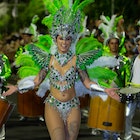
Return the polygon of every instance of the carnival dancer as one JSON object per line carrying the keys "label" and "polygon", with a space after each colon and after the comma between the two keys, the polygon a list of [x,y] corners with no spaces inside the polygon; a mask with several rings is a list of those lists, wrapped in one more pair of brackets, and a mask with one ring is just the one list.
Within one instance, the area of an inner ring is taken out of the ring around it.
{"label": "carnival dancer", "polygon": [[[28,48],[29,53],[40,67],[40,70],[38,75],[34,77],[29,77],[19,81],[18,85],[12,86],[14,85],[8,86],[9,90],[3,95],[6,96],[12,94],[17,91],[23,92],[30,89],[33,89],[39,86],[39,92],[36,93],[40,96],[44,96],[42,90],[40,91],[41,85],[43,89],[42,81],[46,87],[49,87],[50,93],[45,100],[45,120],[50,136],[52,140],[76,140],[78,135],[81,119],[80,105],[79,100],[76,94],[75,86],[80,86],[81,92],[82,93],[82,89],[86,88],[90,90],[90,94],[93,90],[103,91],[110,96],[120,102],[120,98],[118,94],[116,94],[116,88],[104,88],[94,82],[90,80],[86,72],[86,65],[90,65],[97,57],[100,57],[101,53],[99,49],[89,51],[83,54],[75,55],[75,43],[79,40],[81,33],[84,20],[82,10],[85,6],[94,0],[85,0],[80,3],[79,0],[77,0],[73,3],[72,1],[56,1],[53,3],[49,0],[44,0],[47,7],[49,4],[48,11],[52,13],[42,21],[44,22],[48,22],[52,21],[51,32],[50,32],[54,42],[49,51],[45,51],[37,47],[36,44],[30,44]],[[79,81],[76,80],[80,77],[81,81],[81,86]],[[85,85],[82,87],[82,83]],[[46,45],[46,50],[48,49]],[[48,79],[49,81],[49,86],[48,84]],[[27,53],[24,55],[28,55]]]}
{"label": "carnival dancer", "polygon": [[[11,69],[8,57],[4,54],[1,52],[0,53],[0,98],[4,99],[3,98],[2,93],[6,91],[6,88],[5,88],[7,80],[10,76],[11,74]],[[4,123],[0,129],[0,140],[4,140],[5,138],[5,125]]]}

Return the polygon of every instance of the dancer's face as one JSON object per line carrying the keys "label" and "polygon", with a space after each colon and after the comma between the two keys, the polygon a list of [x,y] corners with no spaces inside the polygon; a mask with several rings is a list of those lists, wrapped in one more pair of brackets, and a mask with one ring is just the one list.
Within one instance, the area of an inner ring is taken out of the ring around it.
{"label": "dancer's face", "polygon": [[68,52],[71,45],[72,40],[71,36],[69,36],[64,39],[62,36],[58,35],[56,39],[56,43],[58,48],[59,53],[67,53]]}

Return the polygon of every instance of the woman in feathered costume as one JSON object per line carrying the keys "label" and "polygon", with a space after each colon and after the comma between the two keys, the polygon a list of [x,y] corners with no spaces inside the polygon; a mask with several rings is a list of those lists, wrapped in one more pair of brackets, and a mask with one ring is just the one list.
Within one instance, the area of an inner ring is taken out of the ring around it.
{"label": "woman in feathered costume", "polygon": [[[80,54],[75,54],[75,45],[84,31],[83,25],[84,21],[84,15],[82,12],[83,8],[88,4],[94,1],[92,0],[85,0],[81,2],[77,0],[74,3],[70,0],[60,0],[62,1],[54,0],[53,2],[49,0],[44,0],[48,10],[51,14],[43,19],[43,23],[49,27],[50,31],[52,37],[54,42],[52,43],[48,35],[48,45],[51,44],[50,47],[46,48],[41,44],[29,44],[27,48],[28,48],[29,55],[28,57],[30,61],[32,57],[35,62],[31,65],[33,66],[37,64],[41,67],[33,73],[31,78],[28,71],[28,77],[25,77],[23,80],[19,81],[17,86],[10,86],[8,91],[4,93],[4,97],[17,91],[22,92],[36,88],[40,85],[39,90],[37,94],[42,97],[42,93],[43,85],[49,88],[50,92],[48,96],[45,100],[45,119],[51,139],[54,140],[76,140],[78,135],[80,124],[81,117],[80,108],[80,103],[78,98],[76,95],[75,85],[78,87],[80,82],[76,82],[79,77],[86,88],[92,91],[93,90],[103,91],[110,96],[115,99],[119,101],[120,99],[116,93],[116,89],[112,88],[104,88],[98,85],[94,82],[90,80],[86,72],[86,66],[91,64],[95,59],[101,56],[101,51],[98,49],[93,50],[89,50],[84,53]],[[38,75],[36,76],[36,71],[39,71]],[[31,68],[29,63],[27,67]],[[80,89],[82,90],[82,83]],[[23,55],[28,55],[27,53]],[[49,85],[46,84],[49,83]]]}

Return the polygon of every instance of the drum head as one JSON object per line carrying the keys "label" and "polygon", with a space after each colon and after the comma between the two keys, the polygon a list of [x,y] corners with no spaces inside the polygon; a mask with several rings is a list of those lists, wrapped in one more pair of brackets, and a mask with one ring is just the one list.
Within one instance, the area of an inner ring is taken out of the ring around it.
{"label": "drum head", "polygon": [[140,92],[140,88],[132,87],[124,87],[126,88],[121,88],[119,91],[120,93],[125,94],[135,94]]}

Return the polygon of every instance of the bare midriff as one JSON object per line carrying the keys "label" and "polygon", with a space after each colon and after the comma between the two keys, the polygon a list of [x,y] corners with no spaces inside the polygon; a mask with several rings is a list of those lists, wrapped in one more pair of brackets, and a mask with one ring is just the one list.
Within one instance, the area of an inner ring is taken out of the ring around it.
{"label": "bare midriff", "polygon": [[63,92],[53,87],[50,88],[50,93],[58,100],[64,102],[66,102],[70,100],[74,97],[76,96],[75,90],[74,87],[71,88],[67,90],[63,91]]}

